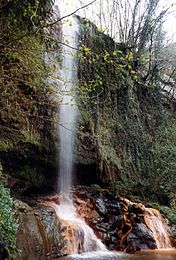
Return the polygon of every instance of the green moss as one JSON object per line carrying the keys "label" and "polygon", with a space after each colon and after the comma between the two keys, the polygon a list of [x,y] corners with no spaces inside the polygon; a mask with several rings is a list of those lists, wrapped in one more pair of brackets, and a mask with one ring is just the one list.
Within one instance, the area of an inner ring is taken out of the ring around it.
{"label": "green moss", "polygon": [[[52,132],[55,124],[52,120],[54,116],[55,105],[50,96],[52,90],[51,86],[47,85],[46,80],[49,70],[44,61],[44,54],[50,43],[45,41],[43,32],[33,33],[40,21],[44,25],[47,11],[48,18],[52,1],[47,0],[31,1],[18,1],[9,1],[5,7],[0,8],[1,48],[0,57],[0,94],[1,92],[0,113],[1,118],[0,127],[0,150],[3,164],[5,171],[14,177],[25,179],[28,185],[30,181],[36,185],[38,179],[41,184],[39,175],[46,171],[47,164],[52,163],[51,159],[54,148]],[[32,171],[34,163],[38,169]],[[27,164],[28,169],[24,169]]]}
{"label": "green moss", "polygon": [[1,140],[0,141],[0,151],[7,152],[10,148],[10,147],[9,143],[5,142],[7,141]]}
{"label": "green moss", "polygon": [[[98,31],[96,27],[90,24],[89,28],[83,28],[81,42],[84,48],[80,49],[82,56],[80,55],[78,76],[82,86],[85,81],[87,90],[92,82],[98,82],[95,88],[90,88],[80,100],[81,106],[89,115],[89,119],[92,123],[82,128],[82,132],[87,130],[87,135],[92,142],[92,147],[96,152],[96,157],[98,173],[101,182],[108,183],[116,191],[126,195],[140,196],[144,199],[146,197],[150,200],[159,201],[164,204],[175,207],[175,199],[173,195],[175,187],[174,185],[176,176],[174,171],[175,167],[175,139],[176,135],[174,125],[171,127],[162,102],[162,96],[160,88],[158,84],[152,83],[149,87],[140,76],[141,72],[137,70],[137,66],[133,61],[132,53],[128,47],[114,42],[111,38]],[[173,117],[171,110],[170,113],[171,117]],[[98,84],[99,79],[102,84]],[[85,49],[89,50],[86,54]]]}
{"label": "green moss", "polygon": [[32,186],[39,187],[44,184],[45,181],[44,180],[41,174],[35,167],[35,165],[33,168],[26,165],[26,166],[23,167],[23,169],[21,169],[19,175],[20,179],[22,179],[26,181],[26,186]]}
{"label": "green moss", "polygon": [[89,165],[94,165],[95,164],[95,160],[88,158],[88,156],[85,158],[80,155],[78,159],[76,160],[75,161],[76,164],[88,166]]}
{"label": "green moss", "polygon": [[84,121],[85,125],[87,125],[89,123],[90,119],[90,117],[88,113],[85,109],[79,107],[79,111],[81,114],[82,118]]}
{"label": "green moss", "polygon": [[40,137],[37,133],[33,133],[25,130],[22,130],[21,133],[23,137],[21,141],[24,143],[30,144],[33,145],[41,152],[44,150],[45,146],[45,144],[40,142]]}
{"label": "green moss", "polygon": [[163,213],[171,223],[176,225],[176,206],[175,208],[163,207],[161,206],[159,209],[161,213]]}

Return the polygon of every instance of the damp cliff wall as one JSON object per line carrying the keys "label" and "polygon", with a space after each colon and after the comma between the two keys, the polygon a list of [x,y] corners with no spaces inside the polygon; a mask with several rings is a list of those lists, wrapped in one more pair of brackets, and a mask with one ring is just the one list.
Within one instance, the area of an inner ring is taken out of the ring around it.
{"label": "damp cliff wall", "polygon": [[[54,144],[55,126],[55,113],[56,107],[55,102],[52,97],[53,93],[51,84],[47,84],[47,80],[49,69],[45,61],[46,52],[54,46],[53,42],[48,40],[50,34],[48,30],[39,30],[36,34],[36,29],[44,25],[50,18],[52,5],[52,1],[28,1],[28,3],[22,3],[18,0],[16,5],[12,2],[5,1],[6,3],[0,9],[0,26],[1,30],[0,55],[0,91],[1,95],[0,104],[0,158],[3,169],[3,173],[13,178],[16,183],[16,192],[24,191],[26,187],[46,185],[48,173],[52,178],[52,174],[55,170],[55,148]],[[57,28],[58,38],[61,31]]]}
{"label": "damp cliff wall", "polygon": [[80,18],[82,25],[80,33],[79,68],[78,72],[79,86],[79,92],[78,103],[82,118],[78,132],[78,139],[81,143],[78,142],[77,153],[78,154],[77,161],[80,172],[80,178],[86,176],[86,180],[100,183],[105,186],[109,185],[112,188],[123,194],[128,194],[138,195],[142,197],[149,197],[166,205],[174,205],[175,201],[174,192],[175,173],[174,172],[175,139],[176,133],[174,112],[175,110],[175,100],[163,95],[160,83],[158,79],[154,78],[150,81],[143,78],[144,68],[139,67],[139,62],[134,59],[130,46],[119,43],[115,43],[110,37],[104,34],[88,21]]}
{"label": "damp cliff wall", "polygon": [[[175,101],[163,96],[159,85],[146,84],[140,75],[140,71],[135,61],[131,62],[130,51],[127,46],[115,43],[111,38],[99,31],[93,24],[81,19],[80,36],[80,43],[78,57],[79,62],[78,75],[79,82],[77,100],[80,113],[76,157],[77,183],[88,184],[94,183],[99,184],[113,192],[113,197],[117,194],[130,196],[157,201],[165,205],[164,207],[156,205],[162,212],[167,213],[169,218],[176,223],[175,216],[175,143]],[[48,182],[55,178],[55,164],[54,159],[56,155],[55,144],[55,119],[56,105],[53,99],[52,89],[46,85],[46,80],[49,74],[44,62],[44,55],[48,42],[44,40],[42,36],[31,35],[27,28],[22,27],[23,33],[27,31],[29,35],[15,42],[13,37],[20,36],[19,23],[11,25],[13,30],[9,31],[6,23],[7,19],[4,14],[0,19],[1,28],[3,28],[0,58],[0,67],[1,71],[0,80],[1,104],[0,117],[0,156],[4,174],[1,179],[7,186],[12,187],[15,195],[23,193],[27,188],[42,187],[41,192],[48,191],[49,187],[43,188]],[[43,210],[38,212],[21,204],[17,208],[21,222],[21,229],[19,235],[23,238],[17,242],[22,244],[25,228],[28,235],[32,231],[25,226],[30,220],[25,215],[27,211],[33,220],[32,228],[36,223],[36,215],[41,214],[43,222],[45,215]],[[44,229],[39,219],[37,230],[34,227],[34,232],[41,242],[39,250],[40,255],[47,253],[51,248],[46,237],[39,228]],[[45,253],[40,251],[44,242],[47,248]],[[28,247],[30,241],[28,240],[19,248]],[[10,7],[8,3],[6,13],[15,7]],[[53,216],[53,225],[59,225]],[[54,256],[60,253],[59,249],[54,252]],[[37,193],[35,189],[31,189],[31,193]],[[54,213],[49,212],[49,217]]]}
{"label": "damp cliff wall", "polygon": [[[98,183],[109,186],[124,194],[138,195],[158,200],[166,205],[175,204],[174,186],[175,180],[175,165],[174,161],[175,151],[175,99],[171,100],[162,94],[159,82],[146,82],[142,75],[142,70],[138,63],[133,57],[130,47],[120,43],[116,43],[108,36],[98,30],[93,24],[86,20],[80,18],[80,32],[78,58],[78,88],[77,101],[80,113],[80,123],[78,131],[78,138],[75,164],[77,175],[76,179],[77,183]],[[1,19],[2,37],[0,64],[2,73],[0,78],[1,100],[0,152],[2,165],[5,173],[10,174],[16,180],[22,180],[22,190],[27,186],[39,186],[47,184],[47,177],[55,179],[56,167],[55,131],[56,109],[57,105],[53,98],[53,87],[46,84],[47,78],[52,69],[46,66],[44,53],[53,47],[52,42],[40,35],[30,35],[32,26],[29,18],[20,13],[19,20],[15,22],[8,17],[11,30],[7,33],[7,27],[5,23],[7,19],[4,14]],[[14,41],[15,35],[19,35],[20,23],[25,34],[27,31],[28,35],[20,40]],[[3,12],[20,12],[13,5],[8,4]],[[58,25],[56,35],[51,34],[55,43],[55,36],[61,36],[61,31]],[[26,19],[26,26],[21,22]],[[41,17],[41,12],[37,18]],[[55,50],[60,48],[55,46]]]}

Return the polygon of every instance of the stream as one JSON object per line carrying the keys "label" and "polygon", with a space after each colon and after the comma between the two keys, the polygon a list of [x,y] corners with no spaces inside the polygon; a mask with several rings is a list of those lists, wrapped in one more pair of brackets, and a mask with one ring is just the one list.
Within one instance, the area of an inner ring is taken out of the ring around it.
{"label": "stream", "polygon": [[[79,46],[79,38],[80,28],[79,19],[75,16],[70,16],[62,22],[62,41],[67,44],[62,45],[61,62],[60,66],[55,72],[56,77],[59,76],[57,87],[58,107],[59,117],[57,130],[59,142],[58,149],[58,183],[57,187],[60,194],[60,199],[59,204],[51,201],[45,202],[45,205],[52,208],[55,212],[59,221],[64,228],[65,250],[64,254],[70,256],[58,258],[64,260],[95,259],[99,260],[118,259],[125,259],[130,260],[135,259],[139,260],[156,259],[171,260],[176,259],[175,251],[171,250],[141,252],[134,255],[130,255],[120,252],[108,251],[105,246],[100,240],[103,235],[109,232],[109,227],[116,228],[120,223],[120,231],[112,230],[113,235],[110,241],[115,241],[121,245],[126,239],[128,243],[127,247],[129,252],[135,252],[136,250],[132,241],[136,239],[137,248],[171,248],[172,246],[167,224],[161,215],[157,210],[145,208],[143,205],[135,205],[130,201],[122,199],[121,204],[110,202],[107,211],[112,213],[115,217],[115,212],[126,212],[121,218],[108,222],[110,214],[105,217],[105,212],[102,212],[102,207],[105,208],[103,200],[96,200],[96,207],[98,204],[99,213],[96,212],[98,219],[102,218],[106,220],[102,229],[106,231],[102,234],[99,231],[100,239],[90,225],[91,221],[85,221],[89,211],[85,211],[88,203],[83,201],[83,212],[81,212],[81,207],[79,207],[79,215],[77,211],[77,205],[75,206],[71,190],[74,183],[74,166],[75,146],[78,115],[79,114],[76,102],[77,76],[77,50]],[[62,18],[65,14],[65,10],[60,10]],[[109,226],[107,230],[103,227]],[[113,250],[119,248],[114,246]],[[130,210],[127,214],[127,207]],[[151,241],[148,246],[147,241]],[[132,250],[130,246],[134,247]],[[122,203],[124,207],[121,207]]]}
{"label": "stream", "polygon": [[80,260],[78,259],[92,260],[96,259],[97,260],[176,260],[176,251],[175,249],[171,249],[169,250],[155,250],[143,251],[136,253],[133,255],[131,255],[123,253],[103,252],[95,252],[87,253],[79,255],[75,255],[64,257],[58,258],[61,260]]}

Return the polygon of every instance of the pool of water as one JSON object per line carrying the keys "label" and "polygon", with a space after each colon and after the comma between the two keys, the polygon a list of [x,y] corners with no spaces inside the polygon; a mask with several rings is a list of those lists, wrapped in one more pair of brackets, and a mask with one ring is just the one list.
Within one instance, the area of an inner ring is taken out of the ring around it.
{"label": "pool of water", "polygon": [[176,250],[149,250],[147,251],[142,251],[137,253],[133,255],[125,254],[126,253],[110,252],[96,252],[86,253],[79,255],[76,254],[74,255],[60,258],[60,260],[104,260],[176,260]]}

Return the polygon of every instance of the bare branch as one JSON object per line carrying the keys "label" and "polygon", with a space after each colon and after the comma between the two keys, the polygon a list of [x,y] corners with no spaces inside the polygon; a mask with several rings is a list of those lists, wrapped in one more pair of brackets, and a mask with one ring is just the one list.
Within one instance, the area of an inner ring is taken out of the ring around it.
{"label": "bare branch", "polygon": [[0,9],[2,9],[8,5],[9,5],[10,1],[11,3],[12,1],[13,0],[9,1],[6,3],[0,6]]}
{"label": "bare branch", "polygon": [[3,48],[1,47],[6,46],[12,43],[20,40],[30,35],[34,35],[38,33],[41,30],[45,28],[51,27],[52,26],[60,22],[64,19],[75,14],[76,13],[80,10],[85,8],[92,4],[96,1],[98,0],[94,0],[89,3],[81,7],[70,13],[69,14],[62,17],[55,21],[48,24],[46,24],[37,28],[37,29],[31,32],[26,33],[14,39],[12,39],[9,41],[2,44],[0,44],[0,48]]}
{"label": "bare branch", "polygon": [[94,2],[98,0],[93,0],[93,1],[79,8],[72,12],[67,15],[64,16],[53,22],[43,26],[44,27],[40,27],[40,29],[46,28],[54,25],[66,18],[73,15],[78,12],[78,11],[83,9],[94,3]]}

